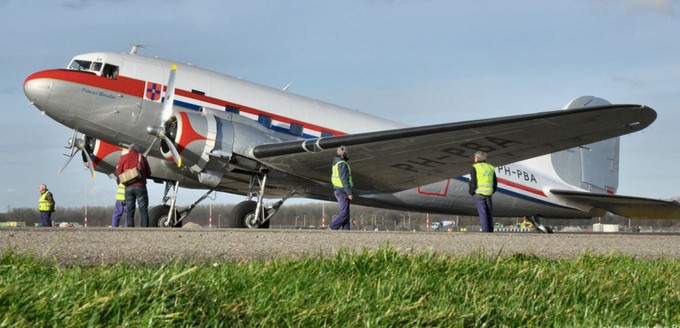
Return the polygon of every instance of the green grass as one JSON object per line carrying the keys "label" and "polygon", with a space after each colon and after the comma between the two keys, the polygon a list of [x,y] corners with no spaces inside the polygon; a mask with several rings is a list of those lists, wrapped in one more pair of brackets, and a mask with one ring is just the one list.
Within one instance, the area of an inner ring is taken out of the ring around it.
{"label": "green grass", "polygon": [[378,251],[342,252],[332,258],[286,259],[199,263],[176,262],[161,266],[137,266],[125,265],[86,267],[60,265],[10,253],[0,259],[0,326],[50,326],[67,327],[90,326],[168,326],[353,327],[474,326],[507,327],[620,326],[668,326],[680,324],[680,261],[673,259],[639,259],[623,256],[594,256],[585,254],[575,259],[553,260],[520,254],[505,258],[490,258],[482,256],[449,257],[432,254],[407,254],[386,247]]}

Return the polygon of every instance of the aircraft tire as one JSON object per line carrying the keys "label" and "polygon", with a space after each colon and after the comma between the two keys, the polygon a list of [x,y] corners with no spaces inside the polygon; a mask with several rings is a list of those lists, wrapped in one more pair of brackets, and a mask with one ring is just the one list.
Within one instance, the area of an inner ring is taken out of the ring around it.
{"label": "aircraft tire", "polygon": [[[165,205],[159,205],[154,207],[149,210],[149,227],[168,227],[167,223],[168,215],[171,206]],[[180,222],[173,227],[182,227],[182,222]],[[179,214],[175,211],[175,218]]]}
{"label": "aircraft tire", "polygon": [[253,226],[248,223],[252,218],[255,214],[255,211],[258,204],[254,201],[245,201],[236,205],[232,210],[232,214],[230,217],[230,227],[235,228],[269,228],[270,223],[267,221],[263,224],[259,226]]}
{"label": "aircraft tire", "polygon": [[552,228],[551,227],[540,224],[541,225],[538,225],[536,230],[541,233],[552,234],[553,232]]}

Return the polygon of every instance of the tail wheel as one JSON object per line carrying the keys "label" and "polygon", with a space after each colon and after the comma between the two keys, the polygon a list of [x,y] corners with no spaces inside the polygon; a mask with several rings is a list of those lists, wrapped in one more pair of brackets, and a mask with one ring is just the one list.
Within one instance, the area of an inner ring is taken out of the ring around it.
{"label": "tail wheel", "polygon": [[[149,212],[149,227],[181,227],[182,223],[181,221],[173,226],[169,224],[169,219],[168,215],[170,210],[170,205],[160,205],[152,208]],[[179,213],[175,210],[174,217],[177,218]]]}
{"label": "tail wheel", "polygon": [[[256,221],[255,213],[257,206],[257,202],[253,201],[245,201],[238,204],[233,208],[231,217],[230,218],[230,227],[235,228],[252,228],[250,229],[259,228],[269,228],[270,224],[269,219],[261,225],[257,225]],[[267,214],[266,210],[262,209],[265,216]]]}

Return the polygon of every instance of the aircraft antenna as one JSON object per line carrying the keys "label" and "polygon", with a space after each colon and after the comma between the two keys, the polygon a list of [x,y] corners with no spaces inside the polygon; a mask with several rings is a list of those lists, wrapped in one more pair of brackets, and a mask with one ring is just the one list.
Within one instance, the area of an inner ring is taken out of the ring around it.
{"label": "aircraft antenna", "polygon": [[294,82],[291,82],[287,84],[282,90],[282,91],[287,92],[289,88],[293,83]]}
{"label": "aircraft antenna", "polygon": [[148,47],[147,45],[135,44],[133,44],[131,49],[129,53],[132,55],[136,55],[138,51],[140,48],[144,48]]}

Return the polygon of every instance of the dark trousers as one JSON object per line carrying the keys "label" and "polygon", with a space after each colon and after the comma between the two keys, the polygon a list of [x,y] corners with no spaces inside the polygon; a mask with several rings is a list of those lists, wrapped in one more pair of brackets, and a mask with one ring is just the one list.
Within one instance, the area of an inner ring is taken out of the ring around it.
{"label": "dark trousers", "polygon": [[493,218],[493,210],[492,197],[479,194],[475,194],[473,197],[476,207],[478,211],[483,232],[493,232],[494,227]]}
{"label": "dark trousers", "polygon": [[346,194],[342,191],[335,189],[334,193],[338,202],[340,212],[333,220],[329,225],[329,228],[333,230],[350,230],[350,202]]}
{"label": "dark trousers", "polygon": [[41,226],[46,227],[52,227],[51,214],[51,212],[47,211],[40,211],[41,225]]}
{"label": "dark trousers", "polygon": [[148,194],[146,186],[132,186],[125,189],[125,194],[126,208],[127,212],[126,215],[127,227],[135,227],[134,220],[136,206],[136,202],[138,203],[140,212],[140,227],[149,227],[148,208]]}
{"label": "dark trousers", "polygon": [[[125,200],[116,200],[112,217],[112,227],[118,227],[121,218],[125,213]],[[127,227],[127,220],[123,221],[123,225]]]}

